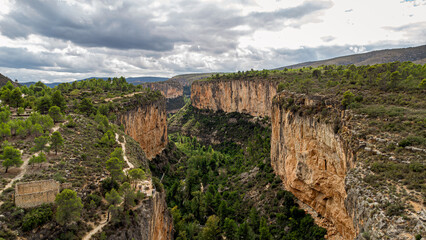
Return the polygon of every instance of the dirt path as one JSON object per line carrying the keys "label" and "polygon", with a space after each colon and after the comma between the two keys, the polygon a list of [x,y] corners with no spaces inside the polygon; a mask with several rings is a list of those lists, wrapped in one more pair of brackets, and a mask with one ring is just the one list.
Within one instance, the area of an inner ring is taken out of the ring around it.
{"label": "dirt path", "polygon": [[124,136],[123,137],[123,142],[120,142],[119,139],[119,134],[117,133],[115,134],[116,140],[116,142],[120,144],[123,151],[123,159],[125,160],[129,167],[122,170],[126,173],[127,175],[127,173],[130,169],[134,168],[134,166],[128,159],[126,155],[126,140]]}
{"label": "dirt path", "polygon": [[[84,240],[88,240],[95,234],[101,230],[109,221],[107,221],[107,215],[105,214],[103,214],[101,218],[101,222],[92,230],[85,235],[82,239]],[[134,165],[128,161],[128,159],[126,155],[126,140],[124,136],[123,137],[123,142],[120,142],[119,139],[119,135],[117,132],[115,135],[116,142],[121,145],[121,147],[123,151],[123,159],[125,160],[129,167],[122,170],[127,174],[127,173],[130,169],[134,168]]]}
{"label": "dirt path", "polygon": [[[21,169],[22,169],[20,173],[13,178],[1,191],[0,189],[0,196],[3,192],[3,191],[11,187],[12,187],[13,183],[21,179],[22,179],[26,172],[29,161],[29,160],[32,155],[30,155],[22,158],[23,162],[24,162],[20,168]],[[21,152],[22,154],[22,151]]]}
{"label": "dirt path", "polygon": [[[123,96],[118,96],[120,97],[107,98],[103,100],[107,102],[110,101],[111,101],[122,98],[122,97]],[[142,91],[141,92],[137,92],[125,95],[123,97],[130,97],[134,96],[135,94],[144,93],[146,92]]]}
{"label": "dirt path", "polygon": [[[3,191],[11,187],[12,187],[13,183],[23,178],[27,170],[29,161],[32,155],[31,154],[27,156],[22,155],[22,157],[23,163],[20,168],[21,170],[21,172],[12,179],[4,188],[0,190],[0,196],[3,192]],[[53,132],[59,130],[60,126],[60,124],[57,124],[52,128]],[[37,153],[33,154],[37,156],[39,154]],[[23,152],[21,149],[21,155]],[[4,202],[0,202],[0,206],[2,203]]]}
{"label": "dirt path", "polygon": [[107,214],[102,214],[101,216],[101,220],[99,225],[98,225],[92,230],[85,235],[82,239],[83,240],[87,240],[91,239],[91,237],[99,231],[108,223],[107,218]]}

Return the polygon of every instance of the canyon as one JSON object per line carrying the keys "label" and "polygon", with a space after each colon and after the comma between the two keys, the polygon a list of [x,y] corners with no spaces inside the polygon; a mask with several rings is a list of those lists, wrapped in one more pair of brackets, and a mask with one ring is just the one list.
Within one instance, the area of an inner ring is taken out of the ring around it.
{"label": "canyon", "polygon": [[[385,204],[397,204],[399,200],[393,195],[381,192],[366,184],[363,178],[371,173],[367,167],[357,158],[371,155],[371,148],[375,149],[374,145],[366,145],[364,139],[358,136],[359,124],[353,121],[354,116],[350,111],[344,110],[340,102],[334,98],[313,94],[309,95],[284,91],[277,93],[278,82],[270,79],[255,79],[251,80],[231,79],[210,79],[206,81],[195,81],[192,86],[191,95],[192,106],[199,110],[221,111],[228,113],[236,112],[248,114],[254,117],[271,117],[272,136],[271,141],[271,164],[275,172],[282,180],[285,189],[293,193],[300,202],[301,206],[312,213],[317,223],[328,230],[327,239],[362,239],[366,237],[374,239],[401,239],[414,238],[415,232],[424,232],[426,228],[423,219],[425,212],[423,207],[417,207],[416,211],[410,211],[404,218],[387,214]],[[375,156],[381,157],[380,152],[375,151]]]}

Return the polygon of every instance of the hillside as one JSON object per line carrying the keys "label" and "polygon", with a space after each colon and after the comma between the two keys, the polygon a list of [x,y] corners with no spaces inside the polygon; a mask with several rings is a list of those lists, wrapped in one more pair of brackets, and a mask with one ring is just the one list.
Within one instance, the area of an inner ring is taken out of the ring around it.
{"label": "hillside", "polygon": [[4,84],[5,86],[7,82],[11,82],[12,83],[14,87],[19,87],[19,84],[14,81],[13,81],[9,78],[8,77],[1,74],[0,75],[0,87],[4,86]]}
{"label": "hillside", "polygon": [[53,89],[41,84],[20,88],[24,93],[11,98],[3,97],[0,110],[2,135],[0,189],[0,239],[42,239],[105,239],[105,232],[108,232],[108,239],[155,239],[159,236],[170,236],[172,229],[172,221],[165,202],[165,195],[156,179],[152,176],[148,167],[148,159],[162,150],[167,143],[165,99],[160,93],[127,83],[124,78],[114,78],[112,82],[94,79],[79,82],[62,84]]}
{"label": "hillside", "polygon": [[421,64],[426,64],[426,45],[422,46],[396,49],[390,49],[374,51],[366,53],[357,54],[346,56],[338,57],[330,59],[317,61],[306,62],[288,66],[284,67],[277,68],[277,70],[281,70],[285,68],[290,68],[292,69],[313,66],[311,67],[318,67],[322,65],[348,65],[353,64],[357,66],[364,65],[369,65],[399,61],[400,62],[410,61],[414,63]]}

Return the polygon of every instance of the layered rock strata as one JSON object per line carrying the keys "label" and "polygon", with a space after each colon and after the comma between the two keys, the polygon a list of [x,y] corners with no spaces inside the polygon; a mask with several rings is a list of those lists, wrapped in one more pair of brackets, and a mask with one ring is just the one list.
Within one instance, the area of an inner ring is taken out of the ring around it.
{"label": "layered rock strata", "polygon": [[[345,189],[345,176],[349,169],[353,167],[355,158],[352,150],[345,139],[341,121],[341,111],[327,106],[328,102],[320,98],[315,99],[302,95],[298,95],[285,92],[277,96],[272,107],[271,123],[272,127],[271,146],[271,163],[276,174],[280,176],[286,189],[292,192],[297,198],[311,207],[321,216],[331,221],[339,234],[345,239],[355,239],[356,232],[351,218],[345,209],[345,200],[347,196]],[[314,114],[317,112],[322,112],[323,120],[320,114]],[[340,130],[340,134],[336,133]]]}
{"label": "layered rock strata", "polygon": [[193,106],[199,109],[208,109],[216,111],[233,112],[237,112],[249,114],[253,116],[261,116],[259,117],[271,116],[272,100],[277,91],[276,88],[277,82],[270,80],[255,79],[251,80],[218,80],[196,81],[192,84],[191,91],[191,100]]}
{"label": "layered rock strata", "polygon": [[125,132],[139,143],[141,147],[144,151],[148,159],[151,159],[161,152],[166,146],[168,141],[167,132],[167,124],[166,103],[165,98],[162,97],[157,100],[140,105],[136,105],[118,116],[118,122],[124,125]]}
{"label": "layered rock strata", "polygon": [[161,92],[167,99],[177,98],[183,96],[183,87],[180,83],[173,81],[165,81],[163,82],[143,83],[142,85],[145,87],[155,91],[157,90]]}

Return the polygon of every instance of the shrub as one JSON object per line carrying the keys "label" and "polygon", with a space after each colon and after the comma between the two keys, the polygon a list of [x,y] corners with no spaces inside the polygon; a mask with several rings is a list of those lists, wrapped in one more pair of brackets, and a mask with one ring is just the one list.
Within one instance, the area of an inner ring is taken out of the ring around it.
{"label": "shrub", "polygon": [[342,104],[344,108],[348,108],[346,107],[348,106],[354,101],[354,97],[355,97],[353,93],[351,91],[347,90],[348,91],[344,92],[343,97]]}
{"label": "shrub", "polygon": [[53,213],[51,207],[48,205],[43,205],[40,207],[36,208],[32,210],[24,216],[22,224],[22,229],[25,231],[29,231],[37,227],[42,225],[51,220]]}
{"label": "shrub", "polygon": [[388,204],[388,206],[386,208],[386,215],[391,216],[401,215],[402,214],[404,210],[404,206],[400,203],[396,203],[394,204]]}
{"label": "shrub", "polygon": [[402,140],[398,143],[400,147],[403,147],[417,145],[424,145],[426,143],[426,139],[420,136],[408,136],[408,137]]}
{"label": "shrub", "polygon": [[162,192],[164,188],[164,187],[160,180],[156,177],[152,177],[152,179],[154,186],[157,191]]}
{"label": "shrub", "polygon": [[282,82],[280,82],[277,87],[277,92],[280,92],[284,90],[285,88],[285,84]]}

